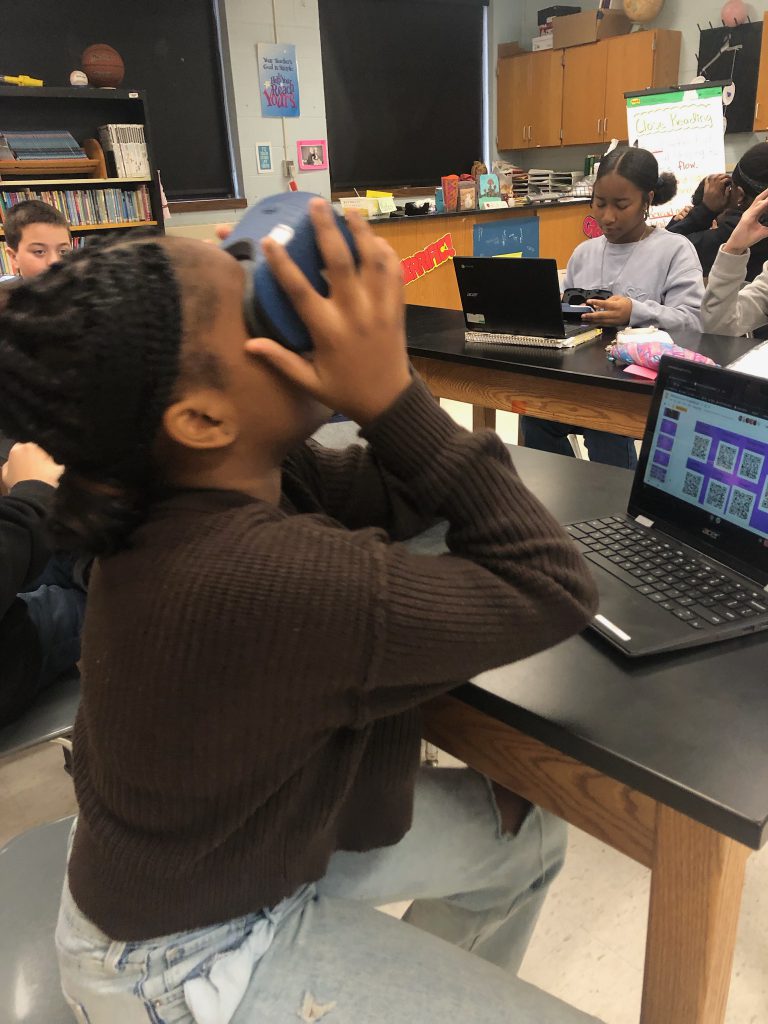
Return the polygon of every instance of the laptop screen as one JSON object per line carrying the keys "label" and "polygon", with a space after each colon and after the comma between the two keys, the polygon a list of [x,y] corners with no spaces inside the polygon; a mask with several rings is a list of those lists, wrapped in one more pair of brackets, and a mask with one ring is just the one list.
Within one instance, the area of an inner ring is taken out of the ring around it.
{"label": "laptop screen", "polygon": [[658,380],[630,502],[630,514],[640,513],[657,522],[675,527],[676,537],[722,559],[749,563],[751,568],[768,572],[768,382],[726,370],[669,360]]}
{"label": "laptop screen", "polygon": [[562,338],[565,334],[556,261],[552,259],[527,258],[467,257],[455,256],[454,266],[467,329],[483,332],[517,334]]}

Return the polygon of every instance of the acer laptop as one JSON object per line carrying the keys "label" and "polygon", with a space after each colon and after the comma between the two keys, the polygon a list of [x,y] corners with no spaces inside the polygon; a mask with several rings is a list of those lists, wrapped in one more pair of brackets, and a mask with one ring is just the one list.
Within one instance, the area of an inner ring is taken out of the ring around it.
{"label": "acer laptop", "polygon": [[601,331],[582,322],[566,323],[563,313],[556,261],[552,259],[525,258],[470,257],[456,256],[453,261],[465,320],[465,339],[467,343],[519,345],[560,349],[573,348],[600,335]]}
{"label": "acer laptop", "polygon": [[693,647],[758,631],[768,626],[768,381],[726,369],[665,357],[661,363],[626,515],[605,517],[566,526],[587,560],[600,590],[600,606],[590,626],[630,657]]}

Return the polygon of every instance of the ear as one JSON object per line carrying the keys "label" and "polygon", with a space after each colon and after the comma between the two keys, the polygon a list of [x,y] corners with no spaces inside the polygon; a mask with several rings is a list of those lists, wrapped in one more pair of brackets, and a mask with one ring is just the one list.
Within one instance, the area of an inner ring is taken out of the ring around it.
{"label": "ear", "polygon": [[184,447],[197,450],[214,450],[228,447],[235,442],[239,434],[239,425],[234,407],[227,397],[221,392],[213,389],[199,389],[186,393],[183,398],[169,406],[163,414],[162,424],[168,438]]}
{"label": "ear", "polygon": [[8,256],[11,269],[13,273],[18,275],[19,271],[17,259],[17,254],[16,250],[12,249],[6,245],[6,252]]}
{"label": "ear", "polygon": [[655,193],[652,189],[648,194],[646,202],[646,209],[649,211],[653,203],[655,195]]}

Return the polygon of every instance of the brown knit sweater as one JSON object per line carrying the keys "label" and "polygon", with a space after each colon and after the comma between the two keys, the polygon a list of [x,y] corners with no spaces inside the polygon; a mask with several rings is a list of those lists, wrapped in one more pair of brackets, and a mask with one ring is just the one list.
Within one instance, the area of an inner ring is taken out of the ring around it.
{"label": "brown knit sweater", "polygon": [[[584,563],[561,528],[519,481],[503,443],[491,432],[468,434],[435,404],[418,380],[364,434],[371,446],[334,451],[309,443],[286,461],[281,508],[233,491],[186,491],[155,504],[129,550],[100,562],[91,579],[83,653],[83,698],[75,729],[75,778],[80,817],[69,869],[70,890],[82,911],[113,939],[139,940],[219,922],[275,904],[302,884],[321,877],[334,850],[364,850],[397,842],[409,828],[419,748],[419,703],[484,670],[525,657],[582,629],[595,609],[597,595]],[[448,519],[448,553],[440,558],[414,554],[393,541],[417,532],[437,517]]]}

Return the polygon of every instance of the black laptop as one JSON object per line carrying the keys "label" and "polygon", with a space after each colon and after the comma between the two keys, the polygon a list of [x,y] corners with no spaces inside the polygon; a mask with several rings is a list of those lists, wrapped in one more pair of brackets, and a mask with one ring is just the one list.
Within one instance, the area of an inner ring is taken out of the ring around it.
{"label": "black laptop", "polygon": [[465,321],[465,339],[468,343],[489,344],[505,344],[562,349],[573,348],[600,335],[601,331],[582,322],[566,323],[563,313],[556,260],[551,259],[529,258],[470,257],[457,256],[453,260]]}
{"label": "black laptop", "polygon": [[681,360],[662,359],[626,515],[608,517],[566,526],[591,566],[600,591],[599,611],[591,626],[630,657],[688,648],[768,628],[768,381],[729,370]]}

